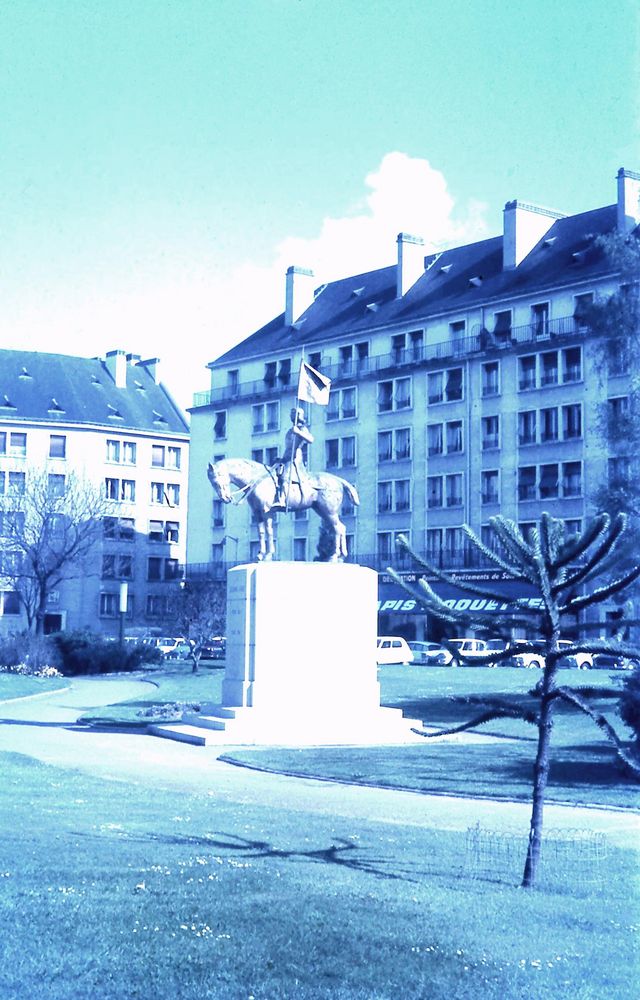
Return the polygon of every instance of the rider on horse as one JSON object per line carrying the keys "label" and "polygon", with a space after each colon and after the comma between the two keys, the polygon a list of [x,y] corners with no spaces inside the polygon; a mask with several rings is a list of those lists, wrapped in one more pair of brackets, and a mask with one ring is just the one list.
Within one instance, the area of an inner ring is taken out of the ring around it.
{"label": "rider on horse", "polygon": [[304,412],[300,407],[291,409],[290,416],[292,424],[286,434],[283,454],[274,467],[277,478],[276,493],[272,507],[276,509],[286,509],[286,504],[290,487],[293,482],[297,483],[302,498],[303,484],[307,474],[303,458],[303,450],[304,444],[313,442],[313,436],[308,428]]}

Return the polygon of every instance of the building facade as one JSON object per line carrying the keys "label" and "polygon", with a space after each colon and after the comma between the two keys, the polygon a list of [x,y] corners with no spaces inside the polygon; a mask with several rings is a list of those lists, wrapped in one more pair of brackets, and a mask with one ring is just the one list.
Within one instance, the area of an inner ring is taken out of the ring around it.
{"label": "building facade", "polygon": [[[122,351],[112,351],[103,359],[92,359],[0,349],[0,491],[4,516],[25,506],[31,478],[46,476],[49,489],[63,492],[70,476],[105,495],[109,509],[89,564],[50,593],[44,623],[45,631],[86,627],[115,635],[119,634],[121,583],[126,583],[126,628],[142,630],[155,625],[165,628],[173,589],[177,586],[186,552],[186,512],[189,448],[188,423],[160,380],[158,359],[146,361]],[[25,628],[26,619],[10,575],[11,548],[4,537],[0,567],[0,635]]]}
{"label": "building facade", "polygon": [[[223,565],[255,558],[258,538],[245,505],[226,507],[214,499],[200,471],[212,457],[241,455],[271,464],[281,449],[302,358],[333,380],[329,405],[307,407],[314,440],[308,455],[309,468],[332,470],[358,486],[360,507],[343,510],[351,558],[379,568],[402,565],[394,547],[397,534],[407,534],[414,548],[439,566],[478,576],[484,573],[463,535],[465,523],[491,544],[490,517],[499,513],[514,519],[526,533],[546,510],[577,532],[592,511],[589,500],[615,464],[602,433],[602,405],[623,410],[636,360],[614,349],[605,364],[585,317],[592,302],[607,298],[620,287],[620,276],[598,243],[598,236],[634,230],[640,220],[640,174],[620,169],[614,204],[569,217],[516,200],[505,204],[503,234],[476,243],[425,255],[422,238],[399,234],[395,265],[315,287],[313,272],[292,266],[286,276],[285,312],[211,364],[211,389],[195,396],[192,416],[189,518],[199,531],[189,531],[188,562]],[[318,537],[318,520],[312,515],[277,519],[277,551],[280,559],[314,559]],[[426,625],[423,617],[381,576],[381,629],[423,635]]]}

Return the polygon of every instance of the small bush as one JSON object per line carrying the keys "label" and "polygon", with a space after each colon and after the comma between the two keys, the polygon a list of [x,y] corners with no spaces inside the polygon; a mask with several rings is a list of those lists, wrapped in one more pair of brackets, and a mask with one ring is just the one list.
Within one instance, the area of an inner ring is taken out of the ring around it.
{"label": "small bush", "polygon": [[[60,656],[56,645],[49,636],[36,636],[26,632],[20,632],[4,638],[0,638],[0,670],[8,668],[12,672],[27,673],[40,676],[48,676],[41,672],[46,668],[52,668],[55,672],[51,676],[56,676],[61,663]],[[20,667],[20,670],[13,669]]]}
{"label": "small bush", "polygon": [[55,634],[53,638],[61,658],[61,669],[63,674],[70,676],[81,674],[99,674],[137,670],[142,664],[156,663],[162,661],[162,655],[157,649],[140,644],[120,646],[117,642],[111,641],[87,631],[77,630]]}

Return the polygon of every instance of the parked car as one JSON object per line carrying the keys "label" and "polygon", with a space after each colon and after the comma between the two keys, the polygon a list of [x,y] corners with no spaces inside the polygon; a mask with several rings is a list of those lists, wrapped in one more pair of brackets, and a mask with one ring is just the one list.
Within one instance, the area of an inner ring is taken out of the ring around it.
{"label": "parked car", "polygon": [[382,636],[377,638],[377,664],[400,664],[407,665],[413,662],[413,654],[407,642],[404,638],[395,636]]}
{"label": "parked car", "polygon": [[609,653],[601,653],[593,655],[592,669],[612,669],[614,670],[621,669],[625,670],[630,669],[634,669],[638,662],[619,654]]}
{"label": "parked car", "polygon": [[[593,667],[593,657],[591,653],[584,652],[580,652],[567,656],[563,656],[559,663],[559,667],[585,669]],[[574,644],[569,640],[559,640],[558,645],[560,649],[567,649]]]}
{"label": "parked car", "polygon": [[[488,651],[486,640],[471,638],[455,638],[449,640],[449,645],[456,648],[465,658],[471,659],[486,656]],[[466,661],[456,659],[454,654],[452,662],[453,665],[469,665]]]}
{"label": "parked car", "polygon": [[[508,643],[501,639],[488,639],[486,642],[486,652],[500,654],[505,653],[509,645]],[[508,662],[508,659],[503,658],[489,664],[489,666],[494,667],[501,666]]]}
{"label": "parked car", "polygon": [[203,659],[224,659],[226,654],[226,636],[214,636],[203,647],[201,655]]}
{"label": "parked car", "polygon": [[434,666],[446,666],[450,665],[453,659],[451,652],[439,644],[434,642],[422,641],[409,641],[408,645],[413,655],[414,662],[418,664]]}
{"label": "parked car", "polygon": [[184,637],[149,637],[143,640],[144,644],[152,646],[158,649],[167,658],[172,658],[177,647],[185,643]]}
{"label": "parked car", "polygon": [[[545,665],[545,659],[541,649],[542,644],[541,641],[524,639],[513,639],[510,644],[513,649],[513,656],[506,662],[515,667],[524,668],[533,668],[544,669]],[[524,650],[522,647],[526,644],[536,647],[535,651],[529,650]]]}

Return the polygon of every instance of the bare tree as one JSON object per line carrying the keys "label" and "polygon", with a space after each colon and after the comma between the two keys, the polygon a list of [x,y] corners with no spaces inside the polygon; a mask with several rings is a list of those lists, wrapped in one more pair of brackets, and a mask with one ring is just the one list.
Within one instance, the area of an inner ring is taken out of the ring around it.
{"label": "bare tree", "polygon": [[45,470],[32,469],[4,496],[0,497],[0,537],[2,541],[2,561],[0,575],[17,594],[26,616],[29,630],[42,635],[49,594],[65,581],[96,571],[96,545],[101,536],[101,520],[111,511],[112,505],[104,496],[100,488],[72,473],[63,477],[52,475]]}
{"label": "bare tree", "polygon": [[[514,627],[525,628],[542,639],[542,645],[524,642],[518,651],[527,652],[542,651],[545,662],[543,677],[532,693],[539,702],[536,713],[492,699],[472,699],[484,709],[474,719],[445,733],[459,732],[498,718],[517,718],[537,726],[538,738],[533,778],[530,830],[522,887],[534,885],[540,854],[543,824],[543,810],[549,770],[554,709],[559,699],[590,717],[610,742],[626,768],[640,778],[640,764],[626,748],[606,718],[591,708],[583,691],[557,685],[560,659],[579,652],[610,653],[638,657],[640,650],[615,641],[585,640],[561,648],[559,644],[568,618],[623,591],[640,576],[640,564],[602,587],[595,581],[609,571],[627,522],[623,514],[613,520],[601,513],[581,535],[567,537],[565,521],[543,513],[539,527],[527,542],[514,522],[501,516],[490,521],[500,548],[500,553],[486,546],[468,526],[464,526],[473,546],[508,580],[527,580],[534,590],[535,598],[514,599],[507,593],[500,593],[500,583],[484,587],[436,569],[413,552],[403,535],[398,544],[412,556],[416,563],[433,577],[465,591],[470,597],[468,610],[458,611],[440,598],[424,578],[409,587],[391,567],[388,573],[431,613],[453,628],[485,630],[508,640]],[[468,659],[455,650],[456,659],[482,666],[508,659],[513,653],[508,648],[502,653]],[[502,616],[485,610],[488,601],[508,606]]]}
{"label": "bare tree", "polygon": [[192,577],[185,580],[176,602],[175,610],[177,626],[189,645],[192,664],[192,673],[197,672],[203,650],[210,642],[213,636],[219,634],[224,627],[226,604],[226,589],[223,581],[206,578]]}

